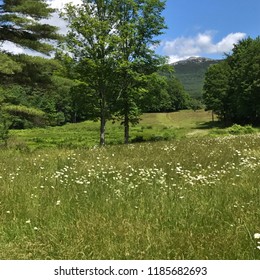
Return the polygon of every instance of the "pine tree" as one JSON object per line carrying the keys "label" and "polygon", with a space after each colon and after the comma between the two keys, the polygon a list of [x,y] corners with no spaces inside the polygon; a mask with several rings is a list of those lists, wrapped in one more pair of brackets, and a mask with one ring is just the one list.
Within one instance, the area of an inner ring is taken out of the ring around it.
{"label": "pine tree", "polygon": [[37,51],[42,53],[47,54],[53,49],[53,45],[48,41],[58,39],[57,28],[48,24],[40,22],[41,20],[49,18],[51,14],[54,10],[49,7],[46,1],[42,0],[4,0],[0,7],[0,42],[9,41],[18,45],[22,47]]}

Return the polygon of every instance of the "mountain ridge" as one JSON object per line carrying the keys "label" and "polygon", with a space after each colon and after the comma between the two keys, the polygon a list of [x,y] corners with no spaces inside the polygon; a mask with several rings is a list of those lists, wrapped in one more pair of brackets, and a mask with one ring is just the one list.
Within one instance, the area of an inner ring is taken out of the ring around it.
{"label": "mountain ridge", "polygon": [[189,63],[196,63],[209,62],[213,62],[221,60],[219,59],[215,59],[204,57],[194,57],[193,56],[189,57],[189,58],[177,61],[171,64],[172,65],[184,64]]}
{"label": "mountain ridge", "polygon": [[185,90],[189,93],[192,98],[201,99],[202,97],[202,93],[205,75],[205,74],[207,70],[211,65],[216,64],[222,61],[221,59],[214,59],[203,57],[190,57],[187,59],[178,61],[169,65],[173,67],[175,71],[175,76],[180,80],[183,85]]}

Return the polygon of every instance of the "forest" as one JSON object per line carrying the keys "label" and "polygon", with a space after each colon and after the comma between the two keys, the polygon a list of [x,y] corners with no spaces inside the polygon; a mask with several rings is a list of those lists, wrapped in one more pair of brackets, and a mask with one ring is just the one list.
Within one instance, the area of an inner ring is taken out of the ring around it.
{"label": "forest", "polygon": [[[129,127],[138,123],[142,114],[149,112],[173,112],[185,109],[197,109],[197,104],[201,109],[201,103],[188,94],[174,72],[174,68],[167,63],[167,58],[156,54],[154,47],[160,43],[158,38],[166,27],[162,13],[165,7],[165,1],[138,0],[120,1],[86,1],[80,6],[69,5],[58,15],[68,23],[68,31],[66,35],[59,34],[58,28],[43,21],[49,18],[56,11],[50,8],[47,1],[17,1],[5,0],[1,5],[0,28],[0,43],[8,41],[26,49],[35,51],[35,56],[24,54],[15,55],[3,49],[0,52],[0,133],[2,141],[7,138],[9,129],[20,129],[36,127],[57,126],[89,120],[100,121],[100,145],[105,144],[105,128],[108,120],[119,121],[124,131],[124,142],[129,143]],[[206,110],[212,110],[225,125],[240,124],[251,124],[258,125],[260,121],[260,37],[255,39],[247,38],[235,45],[231,54],[227,54],[224,60],[211,66],[206,73],[203,91],[203,102]]]}
{"label": "forest", "polygon": [[[1,133],[3,139],[10,128],[15,129],[62,125],[69,122],[78,122],[86,120],[100,120],[100,143],[105,144],[105,125],[108,120],[120,120],[125,130],[125,142],[129,142],[129,125],[138,123],[140,114],[146,112],[160,112],[174,111],[188,108],[191,100],[181,84],[174,74],[172,67],[168,66],[165,58],[156,54],[150,47],[159,43],[154,37],[160,35],[165,27],[163,18],[161,14],[165,3],[161,1],[111,1],[106,5],[104,1],[88,1],[80,7],[68,5],[61,16],[69,23],[69,30],[67,36],[61,36],[56,27],[45,24],[41,24],[41,20],[49,17],[55,11],[50,9],[45,1],[7,1],[3,2],[0,20],[0,41],[9,41],[31,50],[37,51],[42,56],[32,56],[24,54],[14,55],[5,50],[0,52],[0,79]],[[88,4],[91,2],[96,3],[93,7]]]}

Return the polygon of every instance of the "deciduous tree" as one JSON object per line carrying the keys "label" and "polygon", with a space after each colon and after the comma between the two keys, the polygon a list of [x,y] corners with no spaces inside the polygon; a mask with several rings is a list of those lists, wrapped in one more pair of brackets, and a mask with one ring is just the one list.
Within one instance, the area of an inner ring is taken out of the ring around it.
{"label": "deciduous tree", "polygon": [[76,71],[79,75],[80,80],[89,88],[91,92],[94,92],[99,105],[100,133],[100,145],[105,145],[105,126],[110,113],[107,101],[111,90],[112,84],[115,78],[114,67],[115,62],[113,53],[115,49],[114,40],[115,35],[116,15],[115,1],[95,0],[86,0],[79,6],[67,5],[65,11],[62,15],[63,17],[69,24],[70,29],[67,35],[66,45],[68,50],[77,63]]}
{"label": "deciduous tree", "polygon": [[249,38],[242,40],[234,46],[232,54],[228,55],[225,61],[210,67],[206,74],[204,89],[204,99],[208,109],[212,109],[223,119],[228,123],[249,124],[260,124],[260,41],[260,36],[255,39]]}
{"label": "deciduous tree", "polygon": [[107,118],[112,114],[122,118],[125,130],[125,143],[129,142],[129,124],[137,121],[140,109],[138,103],[138,96],[143,90],[145,75],[155,72],[163,60],[155,54],[153,47],[159,42],[155,37],[161,34],[164,27],[164,19],[161,14],[164,8],[165,2],[157,0],[86,0],[82,5],[76,6],[68,5],[63,16],[69,23],[70,31],[67,37],[67,43],[68,49],[73,55],[78,64],[78,71],[81,75],[81,80],[94,90],[99,101],[100,119],[100,143],[102,146],[105,142],[105,126]]}
{"label": "deciduous tree", "polygon": [[116,17],[117,19],[115,28],[117,36],[116,39],[117,48],[115,54],[117,63],[116,68],[118,84],[118,96],[117,100],[119,105],[117,114],[123,118],[122,124],[124,125],[124,142],[129,143],[129,127],[130,123],[135,123],[139,120],[140,108],[138,95],[143,93],[142,88],[146,80],[146,76],[156,72],[161,65],[165,63],[164,58],[155,54],[154,47],[159,43],[158,36],[162,34],[164,28],[166,28],[162,14],[165,6],[165,1],[155,0],[129,0],[123,1],[117,0],[116,2]]}

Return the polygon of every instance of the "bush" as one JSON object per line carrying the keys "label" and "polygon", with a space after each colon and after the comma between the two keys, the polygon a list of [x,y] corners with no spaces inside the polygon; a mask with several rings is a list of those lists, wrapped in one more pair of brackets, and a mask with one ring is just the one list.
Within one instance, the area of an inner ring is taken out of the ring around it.
{"label": "bush", "polygon": [[162,134],[156,134],[149,131],[146,131],[142,133],[138,133],[131,141],[133,143],[143,142],[150,141],[150,142],[163,141],[174,139],[176,138],[176,135],[174,131],[166,132]]}
{"label": "bush", "polygon": [[236,124],[234,124],[234,125],[228,128],[227,131],[230,134],[234,135],[247,134],[251,134],[256,132],[256,130],[250,125],[243,126]]}

